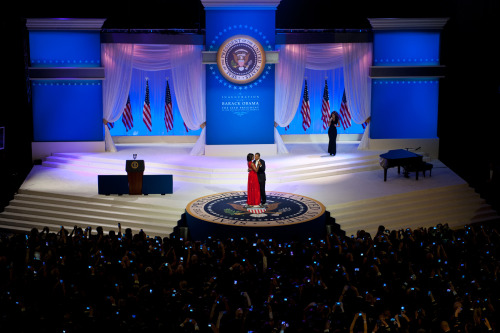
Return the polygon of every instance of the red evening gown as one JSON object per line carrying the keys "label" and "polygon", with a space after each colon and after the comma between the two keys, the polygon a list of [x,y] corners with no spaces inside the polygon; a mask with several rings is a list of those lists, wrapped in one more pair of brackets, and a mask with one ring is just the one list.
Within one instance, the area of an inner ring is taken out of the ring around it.
{"label": "red evening gown", "polygon": [[248,167],[250,170],[248,174],[247,195],[247,204],[252,206],[261,204],[260,203],[260,187],[259,185],[257,173],[252,169],[252,163],[250,160],[248,163]]}

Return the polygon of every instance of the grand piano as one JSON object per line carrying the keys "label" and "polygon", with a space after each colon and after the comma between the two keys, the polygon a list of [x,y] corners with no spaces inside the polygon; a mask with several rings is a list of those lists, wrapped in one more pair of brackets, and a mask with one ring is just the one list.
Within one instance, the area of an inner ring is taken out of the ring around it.
{"label": "grand piano", "polygon": [[400,172],[400,168],[403,167],[405,177],[409,177],[410,170],[416,170],[416,180],[418,180],[418,175],[420,167],[423,163],[423,156],[409,151],[405,149],[397,149],[395,150],[390,150],[386,153],[380,155],[380,164],[384,169],[384,181],[388,180],[387,179],[387,169],[393,167],[398,167],[398,175]]}

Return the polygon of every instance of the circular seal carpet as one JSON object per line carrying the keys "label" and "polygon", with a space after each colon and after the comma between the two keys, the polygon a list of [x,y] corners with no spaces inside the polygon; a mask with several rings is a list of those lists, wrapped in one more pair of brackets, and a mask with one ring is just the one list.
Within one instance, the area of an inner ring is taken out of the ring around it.
{"label": "circular seal carpet", "polygon": [[261,207],[246,206],[247,192],[241,191],[239,192],[226,192],[202,197],[194,200],[187,205],[186,210],[187,223],[191,238],[199,240],[205,239],[209,236],[222,237],[245,236],[253,236],[258,235],[283,239],[294,239],[321,235],[324,231],[325,225],[325,208],[323,204],[311,198],[296,194],[280,192],[266,192],[268,204]]}

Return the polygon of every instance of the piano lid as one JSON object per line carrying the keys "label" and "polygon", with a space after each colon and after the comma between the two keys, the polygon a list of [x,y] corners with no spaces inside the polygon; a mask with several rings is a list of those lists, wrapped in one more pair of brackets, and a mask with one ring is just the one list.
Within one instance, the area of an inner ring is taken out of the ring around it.
{"label": "piano lid", "polygon": [[381,158],[390,159],[401,159],[417,157],[421,157],[421,155],[414,153],[404,149],[398,149],[394,150],[390,150],[386,153],[380,155]]}

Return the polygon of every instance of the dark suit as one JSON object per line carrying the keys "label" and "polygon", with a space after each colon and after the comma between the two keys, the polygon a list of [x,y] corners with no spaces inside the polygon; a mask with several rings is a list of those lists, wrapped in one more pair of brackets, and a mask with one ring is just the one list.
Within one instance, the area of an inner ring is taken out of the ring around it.
{"label": "dark suit", "polygon": [[257,172],[258,179],[260,187],[261,203],[261,204],[265,204],[266,202],[266,195],[265,190],[266,176],[265,171],[266,167],[265,162],[264,160],[260,159],[261,166],[260,166],[258,171]]}

